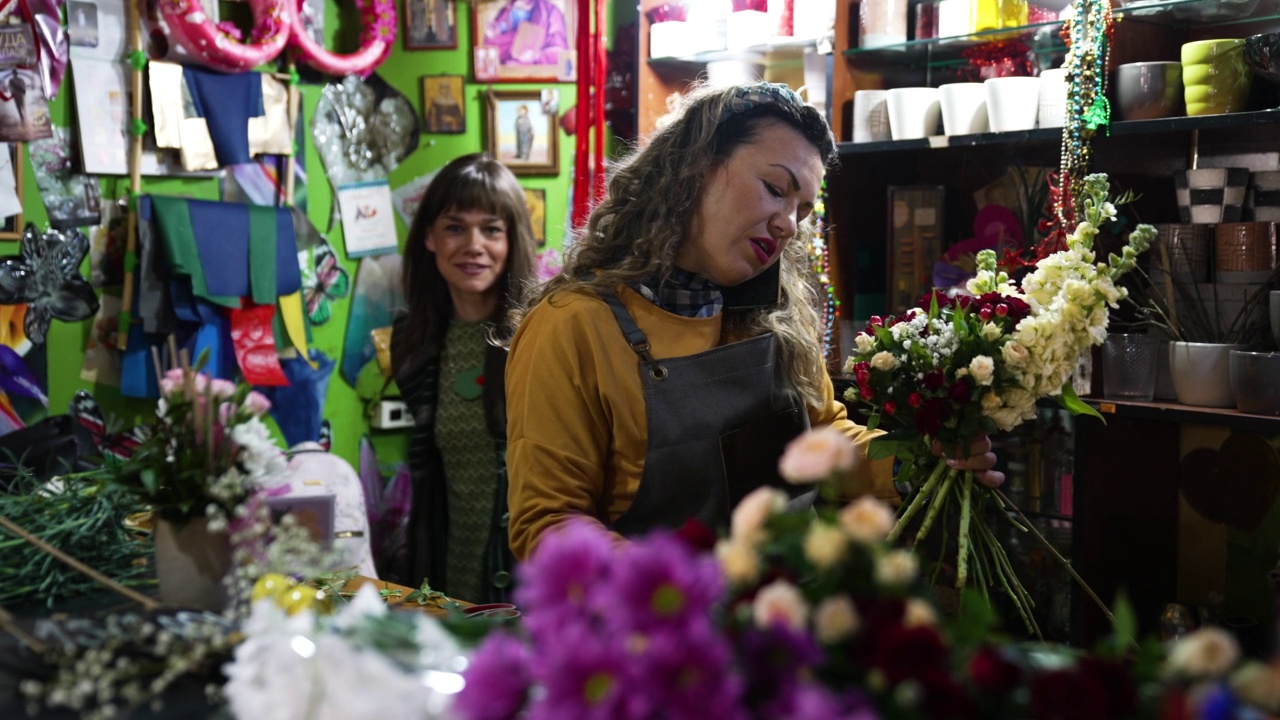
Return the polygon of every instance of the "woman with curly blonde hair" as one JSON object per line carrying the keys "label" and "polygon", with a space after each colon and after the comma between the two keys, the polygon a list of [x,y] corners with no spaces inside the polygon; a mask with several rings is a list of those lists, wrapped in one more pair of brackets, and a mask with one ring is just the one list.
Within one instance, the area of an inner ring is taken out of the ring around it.
{"label": "woman with curly blonde hair", "polygon": [[[835,395],[822,358],[817,296],[807,249],[814,230],[812,214],[826,168],[836,160],[836,147],[824,118],[785,86],[762,83],[728,88],[700,88],[690,93],[645,146],[613,169],[605,195],[568,254],[564,273],[540,287],[507,324],[517,326],[507,365],[510,540],[517,559],[527,556],[542,533],[572,516],[588,516],[624,536],[698,520],[712,527],[724,525],[734,504],[756,486],[777,483],[777,460],[785,443],[808,426],[835,425],[859,448],[860,461],[843,487],[848,497],[869,493],[896,499],[890,461],[869,461],[864,446],[875,435],[850,420]],[[962,463],[984,471],[994,462],[988,446]]]}

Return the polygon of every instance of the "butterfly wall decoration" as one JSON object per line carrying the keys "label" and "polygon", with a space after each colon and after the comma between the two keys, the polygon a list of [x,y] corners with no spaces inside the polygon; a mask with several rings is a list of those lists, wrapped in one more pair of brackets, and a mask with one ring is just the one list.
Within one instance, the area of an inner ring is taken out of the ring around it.
{"label": "butterfly wall decoration", "polygon": [[[341,266],[331,246],[326,242],[322,242],[312,250],[299,253],[302,272],[302,285],[304,304],[309,322],[313,325],[322,325],[331,319],[333,312],[333,303],[340,299],[347,297],[350,292],[350,281],[347,271]],[[310,262],[305,258],[310,255]]]}

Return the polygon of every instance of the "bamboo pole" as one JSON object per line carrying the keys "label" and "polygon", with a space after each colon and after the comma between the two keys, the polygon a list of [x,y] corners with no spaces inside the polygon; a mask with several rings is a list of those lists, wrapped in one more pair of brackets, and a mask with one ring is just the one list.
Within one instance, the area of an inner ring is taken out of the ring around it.
{"label": "bamboo pole", "polygon": [[[300,93],[297,85],[293,80],[296,76],[296,60],[291,49],[288,53],[288,98],[287,109],[291,143],[295,142],[297,135],[298,112],[300,104]],[[295,199],[295,179],[298,148],[295,144],[292,152],[287,156],[285,164],[284,193],[284,202],[286,207],[293,207]]]}
{"label": "bamboo pole", "polygon": [[118,348],[126,350],[132,318],[134,271],[137,266],[138,200],[141,190],[141,171],[143,136],[133,130],[143,119],[143,67],[132,59],[143,50],[142,38],[137,3],[133,0],[127,0],[127,24],[129,55],[131,59],[130,81],[131,90],[129,135],[130,139],[129,156],[129,201],[126,230],[126,248],[124,268],[124,284],[117,341]]}

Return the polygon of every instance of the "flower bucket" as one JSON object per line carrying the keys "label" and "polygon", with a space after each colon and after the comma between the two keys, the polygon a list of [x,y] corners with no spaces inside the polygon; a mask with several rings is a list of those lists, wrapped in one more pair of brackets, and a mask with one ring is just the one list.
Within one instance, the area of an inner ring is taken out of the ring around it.
{"label": "flower bucket", "polygon": [[1185,405],[1208,407],[1236,407],[1230,381],[1230,350],[1235,349],[1245,349],[1243,345],[1207,343],[1173,342],[1169,345],[1170,372],[1172,376],[1178,402]]}
{"label": "flower bucket", "polygon": [[230,542],[226,532],[214,533],[209,531],[207,518],[196,518],[180,526],[167,520],[157,519],[153,535],[156,572],[159,586],[159,599],[166,605],[193,607],[217,611],[225,608],[227,600],[222,581],[230,566],[231,559]]}

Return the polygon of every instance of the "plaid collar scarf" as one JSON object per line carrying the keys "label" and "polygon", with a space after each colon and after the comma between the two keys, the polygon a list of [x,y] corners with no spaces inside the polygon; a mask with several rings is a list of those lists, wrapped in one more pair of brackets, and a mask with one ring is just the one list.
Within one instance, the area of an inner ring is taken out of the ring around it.
{"label": "plaid collar scarf", "polygon": [[639,285],[638,290],[644,297],[666,311],[686,317],[695,318],[713,317],[719,314],[723,307],[723,298],[720,288],[705,278],[693,272],[673,267],[671,273],[664,279],[655,275]]}

